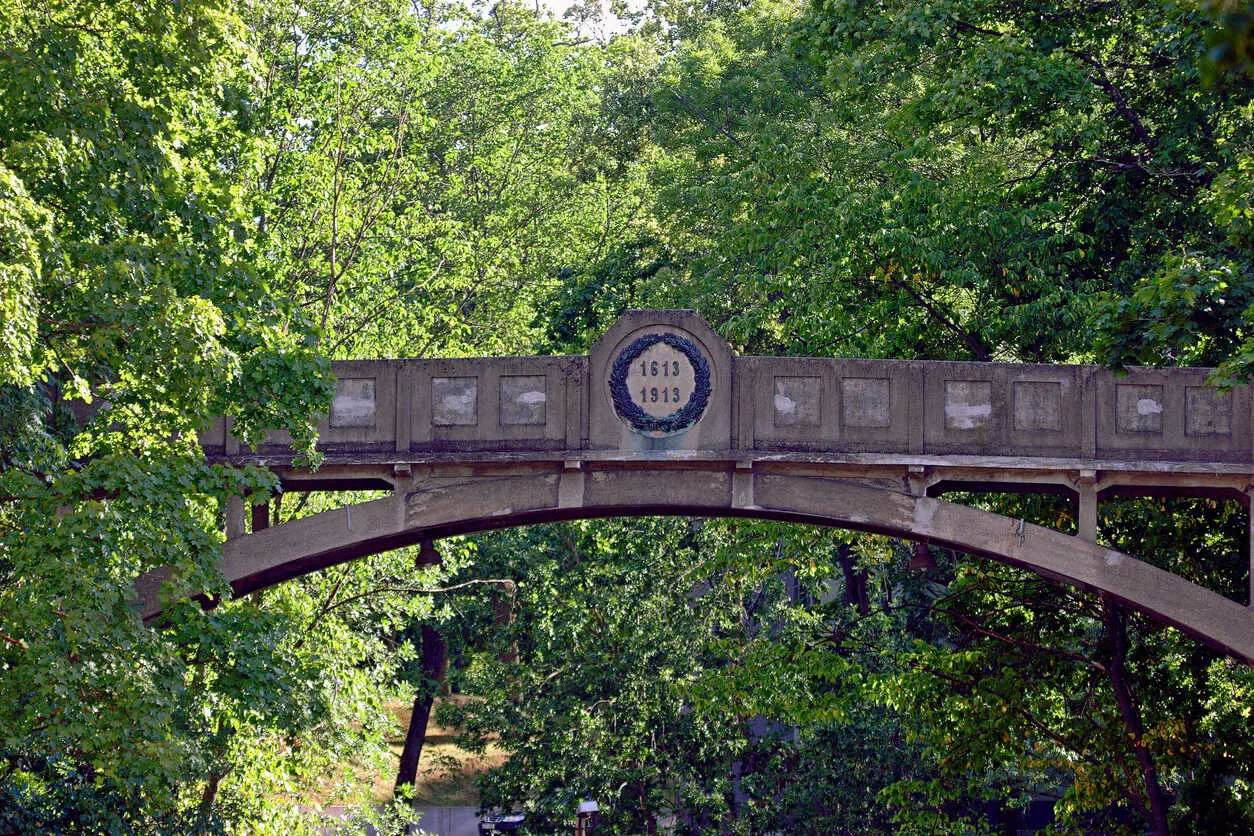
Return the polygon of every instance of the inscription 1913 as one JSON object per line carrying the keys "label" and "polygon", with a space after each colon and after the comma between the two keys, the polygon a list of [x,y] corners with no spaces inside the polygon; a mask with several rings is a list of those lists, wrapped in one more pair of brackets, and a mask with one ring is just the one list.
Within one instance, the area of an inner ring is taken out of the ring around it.
{"label": "inscription 1913", "polygon": [[[682,374],[686,379],[684,388],[690,392],[691,388],[691,365],[681,360],[664,358],[660,361],[656,359],[641,359],[639,366],[639,403],[646,412],[651,412],[649,404],[681,404],[681,387],[677,384]],[[659,376],[664,378],[660,387],[656,383]],[[651,352],[658,350],[659,345],[647,350]],[[634,372],[630,377],[637,377]]]}
{"label": "inscription 1913", "polygon": [[708,361],[690,340],[673,333],[650,334],[635,340],[620,353],[613,364],[610,384],[612,401],[619,416],[636,430],[652,434],[668,434],[684,430],[701,418],[710,395],[710,381]]}

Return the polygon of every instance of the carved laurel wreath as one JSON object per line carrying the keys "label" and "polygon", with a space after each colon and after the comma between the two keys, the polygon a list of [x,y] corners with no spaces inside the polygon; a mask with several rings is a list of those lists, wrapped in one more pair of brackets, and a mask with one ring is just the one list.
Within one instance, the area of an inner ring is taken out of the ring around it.
{"label": "carved laurel wreath", "polygon": [[[709,365],[702,353],[690,340],[672,333],[658,333],[643,336],[635,340],[620,353],[613,364],[610,377],[610,394],[615,409],[619,416],[635,429],[646,432],[672,433],[687,428],[700,419],[708,403],[711,392]],[[659,342],[671,346],[685,355],[693,367],[695,380],[694,391],[687,404],[676,412],[659,418],[646,413],[632,398],[626,383],[631,365],[643,352]]]}

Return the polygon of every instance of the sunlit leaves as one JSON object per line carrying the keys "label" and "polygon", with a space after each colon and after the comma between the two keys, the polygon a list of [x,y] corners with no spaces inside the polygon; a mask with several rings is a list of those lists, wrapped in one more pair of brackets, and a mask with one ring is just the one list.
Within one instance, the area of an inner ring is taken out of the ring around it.
{"label": "sunlit leaves", "polygon": [[[265,635],[182,606],[170,610],[167,632],[140,624],[133,583],[143,572],[169,566],[171,593],[227,593],[215,563],[220,547],[218,509],[228,496],[274,487],[268,474],[205,466],[195,436],[216,415],[236,413],[243,427],[287,427],[304,446],[312,443],[312,418],[326,406],[326,364],[307,352],[307,325],[280,304],[269,302],[240,232],[246,212],[235,181],[252,139],[241,131],[239,90],[251,82],[239,17],[214,3],[34,3],[0,3],[0,88],[6,105],[0,115],[0,258],[4,271],[0,324],[0,429],[0,618],[4,793],[20,782],[27,826],[91,832],[158,828],[188,831],[217,822],[210,805],[195,814],[221,748],[195,719],[200,709],[244,691],[261,707],[259,693],[226,675],[231,655],[255,657]],[[67,819],[43,798],[106,805],[85,818]],[[186,620],[202,625],[196,636],[220,642],[211,652],[188,647]],[[304,348],[304,365],[280,362]],[[267,699],[283,694],[271,679]]]}

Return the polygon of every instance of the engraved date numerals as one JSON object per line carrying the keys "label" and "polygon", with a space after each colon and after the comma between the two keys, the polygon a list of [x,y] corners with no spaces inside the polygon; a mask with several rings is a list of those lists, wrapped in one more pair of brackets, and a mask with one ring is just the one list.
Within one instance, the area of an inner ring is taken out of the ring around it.
{"label": "engraved date numerals", "polygon": [[642,377],[678,377],[680,374],[680,362],[677,360],[654,360],[648,361],[642,360],[640,363],[640,373]]}
{"label": "engraved date numerals", "polygon": [[664,332],[641,335],[620,351],[612,366],[609,383],[610,398],[617,415],[635,431],[658,437],[683,431],[699,420],[709,401],[711,387],[709,364],[699,348],[688,337]]}
{"label": "engraved date numerals", "polygon": [[648,385],[659,382],[655,378],[664,378],[679,379],[681,372],[681,362],[677,359],[641,359],[639,363],[639,374],[643,384],[639,390],[639,404],[679,404],[681,400],[680,386],[668,386]]}
{"label": "engraved date numerals", "polygon": [[641,387],[640,392],[640,403],[680,403],[681,397],[679,387]]}

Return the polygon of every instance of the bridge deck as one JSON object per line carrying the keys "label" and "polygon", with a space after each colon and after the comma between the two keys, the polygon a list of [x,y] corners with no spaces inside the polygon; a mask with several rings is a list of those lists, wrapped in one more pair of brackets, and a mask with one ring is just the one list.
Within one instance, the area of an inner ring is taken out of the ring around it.
{"label": "bridge deck", "polygon": [[[254,451],[242,447],[224,420],[201,437],[209,459],[271,466],[290,490],[387,490],[386,497],[264,530],[265,514],[255,516],[254,535],[247,537],[242,500],[228,514],[224,573],[239,594],[331,565],[433,537],[553,520],[624,514],[661,513],[752,516],[876,531],[940,544],[1021,566],[1125,601],[1247,660],[1254,661],[1254,611],[1145,563],[1097,545],[1097,501],[1109,495],[1206,495],[1249,500],[1254,484],[1254,440],[1249,387],[1220,392],[1206,386],[1207,369],[1135,369],[1121,377],[1099,367],[734,356],[727,343],[691,311],[650,311],[625,314],[585,356],[356,361],[336,364],[337,394],[320,431],[325,463],[315,472],[294,467],[286,434],[274,433]],[[952,490],[1062,493],[1076,497],[1077,532],[1069,536],[934,498]],[[158,574],[140,584],[146,615],[159,613]]]}
{"label": "bridge deck", "polygon": [[589,423],[596,388],[589,379],[589,357],[353,361],[335,364],[337,396],[320,429],[324,464],[315,475],[292,468],[286,433],[273,433],[255,452],[241,446],[221,420],[201,439],[208,458],[272,466],[293,487],[390,487],[396,474],[421,469],[450,472],[472,465],[496,469],[532,465],[615,467],[671,459],[693,466],[756,468],[807,465],[828,475],[854,469],[921,480],[933,488],[987,485],[1000,490],[1074,488],[1081,478],[1095,483],[1099,493],[1244,493],[1254,478],[1254,437],[1251,433],[1251,398],[1247,386],[1220,393],[1205,385],[1206,369],[1133,369],[1124,377],[1096,367],[796,358],[733,357],[730,364],[728,432],[697,446],[612,433],[608,439]]}

